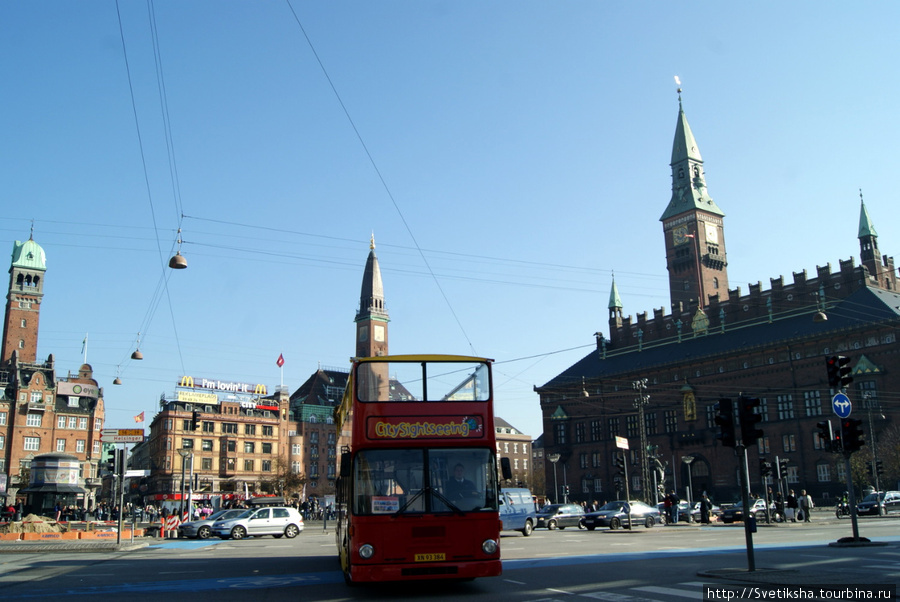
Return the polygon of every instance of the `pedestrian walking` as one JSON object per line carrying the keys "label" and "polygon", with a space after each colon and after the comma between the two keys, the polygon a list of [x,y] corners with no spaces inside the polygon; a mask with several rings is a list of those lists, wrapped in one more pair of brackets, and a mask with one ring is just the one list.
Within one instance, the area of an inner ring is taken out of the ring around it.
{"label": "pedestrian walking", "polygon": [[814,506],[811,496],[807,494],[806,489],[801,490],[801,494],[798,500],[799,508],[802,514],[803,522],[810,523],[810,512]]}
{"label": "pedestrian walking", "polygon": [[700,511],[701,523],[710,523],[710,515],[712,504],[706,493],[703,493],[700,502]]}
{"label": "pedestrian walking", "polygon": [[790,490],[788,495],[786,499],[786,518],[792,522],[796,522],[797,518],[797,513],[799,509],[799,505],[798,500],[795,494],[794,490]]}

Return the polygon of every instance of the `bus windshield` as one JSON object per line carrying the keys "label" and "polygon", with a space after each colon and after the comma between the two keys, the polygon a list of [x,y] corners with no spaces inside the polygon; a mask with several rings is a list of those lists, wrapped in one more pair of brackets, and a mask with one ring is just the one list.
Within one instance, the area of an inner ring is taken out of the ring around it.
{"label": "bus windshield", "polygon": [[408,448],[404,449],[374,449],[361,451],[358,455],[353,475],[355,496],[352,502],[352,513],[359,515],[390,514],[394,515],[432,513],[497,511],[496,486],[496,471],[490,450],[481,448]]}

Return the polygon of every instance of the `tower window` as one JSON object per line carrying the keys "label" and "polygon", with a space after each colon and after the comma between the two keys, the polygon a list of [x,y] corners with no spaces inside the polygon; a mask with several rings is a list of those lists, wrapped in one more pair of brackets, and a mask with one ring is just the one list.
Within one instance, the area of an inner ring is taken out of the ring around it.
{"label": "tower window", "polygon": [[22,319],[21,322],[21,327],[24,328],[25,328],[27,324],[26,319]]}
{"label": "tower window", "polygon": [[719,279],[714,277],[713,281],[713,285],[714,289],[718,289],[719,287]]}
{"label": "tower window", "polygon": [[24,340],[20,340],[18,344],[19,349],[24,349],[25,345],[25,344]]}
{"label": "tower window", "polygon": [[683,283],[683,289],[684,291],[688,291],[691,290],[690,280],[684,280]]}

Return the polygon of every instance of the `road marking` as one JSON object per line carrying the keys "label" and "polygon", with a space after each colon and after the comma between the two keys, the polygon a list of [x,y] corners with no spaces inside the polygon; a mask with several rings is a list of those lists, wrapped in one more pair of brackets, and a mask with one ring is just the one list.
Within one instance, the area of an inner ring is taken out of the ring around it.
{"label": "road marking", "polygon": [[608,592],[594,592],[590,593],[579,594],[583,597],[586,597],[594,599],[602,600],[606,602],[657,602],[656,600],[637,597],[625,594],[620,594]]}
{"label": "road marking", "polygon": [[662,594],[701,600],[703,599],[703,592],[698,590],[689,591],[674,588],[653,586],[644,586],[631,589],[651,593]]}

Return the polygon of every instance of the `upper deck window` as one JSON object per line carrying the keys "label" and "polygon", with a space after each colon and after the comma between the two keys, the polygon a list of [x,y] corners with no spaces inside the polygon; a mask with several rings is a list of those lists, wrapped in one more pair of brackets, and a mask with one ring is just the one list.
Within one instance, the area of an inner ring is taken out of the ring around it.
{"label": "upper deck window", "polygon": [[359,364],[356,381],[358,400],[365,402],[382,402],[386,401],[401,402],[461,402],[488,401],[490,397],[490,372],[486,363],[469,361],[375,361]]}

